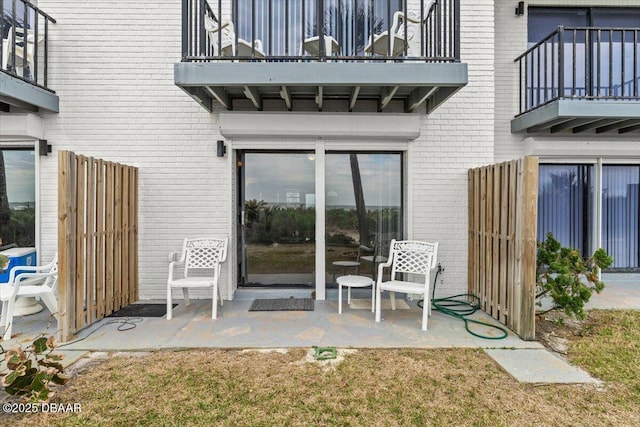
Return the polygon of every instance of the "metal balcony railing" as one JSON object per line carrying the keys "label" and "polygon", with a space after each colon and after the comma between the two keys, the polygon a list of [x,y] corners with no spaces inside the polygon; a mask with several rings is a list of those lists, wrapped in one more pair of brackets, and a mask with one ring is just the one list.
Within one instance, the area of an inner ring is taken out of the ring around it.
{"label": "metal balcony railing", "polygon": [[182,31],[182,60],[187,62],[200,61],[235,61],[242,60],[282,62],[303,61],[397,61],[458,62],[460,58],[460,0],[201,0],[183,0]]}
{"label": "metal balcony railing", "polygon": [[640,77],[640,62],[638,57],[640,28],[601,28],[597,27],[569,28],[561,26],[526,51],[515,60],[519,68],[519,115],[559,99],[619,100],[639,101]]}
{"label": "metal balcony railing", "polygon": [[3,13],[0,17],[0,31],[2,38],[2,48],[0,52],[0,70],[33,84],[51,91],[47,86],[48,82],[48,60],[49,24],[57,21],[28,1],[22,0],[0,0],[0,9]]}

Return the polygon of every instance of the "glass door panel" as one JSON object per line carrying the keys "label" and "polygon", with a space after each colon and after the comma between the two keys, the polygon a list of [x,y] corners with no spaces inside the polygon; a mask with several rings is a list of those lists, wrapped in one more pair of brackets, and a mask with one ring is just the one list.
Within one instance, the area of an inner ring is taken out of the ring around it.
{"label": "glass door panel", "polygon": [[36,211],[35,184],[35,160],[34,149],[0,149],[0,247],[35,247],[35,215]]}
{"label": "glass door panel", "polygon": [[612,268],[636,269],[640,267],[640,166],[634,165],[627,166],[623,165],[604,165],[603,171],[602,209],[603,217],[602,223],[603,246],[614,260]]}
{"label": "glass door panel", "polygon": [[315,270],[315,160],[313,153],[291,152],[245,152],[241,157],[241,193],[243,200],[242,246],[244,250],[241,258],[240,283],[246,285],[303,285],[313,286]]}
{"label": "glass door panel", "polygon": [[341,153],[327,153],[325,170],[326,178],[326,251],[327,281],[329,285],[335,284],[335,275],[358,273],[374,277],[374,267],[387,256],[391,239],[401,239],[403,234],[402,165],[402,155],[398,153]]}
{"label": "glass door panel", "polygon": [[580,250],[583,256],[587,256],[591,249],[591,234],[593,194],[592,181],[593,165],[564,165],[542,164],[539,168],[538,211],[537,236],[538,240],[544,240],[548,232],[552,232],[554,236],[562,245],[576,248]]}

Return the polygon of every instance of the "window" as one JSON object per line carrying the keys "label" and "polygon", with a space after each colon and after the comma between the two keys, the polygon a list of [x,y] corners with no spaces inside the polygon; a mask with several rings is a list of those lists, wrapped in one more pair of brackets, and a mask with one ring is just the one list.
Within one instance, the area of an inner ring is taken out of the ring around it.
{"label": "window", "polygon": [[2,241],[1,246],[35,247],[35,154],[33,149],[2,149],[0,159],[0,237]]}

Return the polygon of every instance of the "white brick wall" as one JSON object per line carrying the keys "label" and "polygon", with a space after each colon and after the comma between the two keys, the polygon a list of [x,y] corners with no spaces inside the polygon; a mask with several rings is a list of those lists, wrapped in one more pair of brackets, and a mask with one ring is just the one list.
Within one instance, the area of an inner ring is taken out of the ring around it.
{"label": "white brick wall", "polygon": [[54,154],[42,159],[41,175],[42,197],[42,248],[46,258],[54,251],[57,237],[57,151],[63,149],[136,166],[140,169],[139,220],[140,298],[164,298],[166,294],[167,258],[168,251],[179,250],[184,237],[204,234],[223,235],[228,233],[228,189],[230,176],[227,159],[216,158],[216,141],[219,137],[216,116],[205,111],[173,83],[173,64],[180,59],[181,21],[180,2],[87,1],[82,3],[50,0],[40,2],[39,6],[58,21],[51,28],[49,83],[60,97],[60,113],[46,116],[46,135]]}
{"label": "white brick wall", "polygon": [[[618,159],[640,156],[640,151],[637,147],[638,135],[607,135],[603,136],[587,133],[576,135],[551,135],[518,133],[513,135],[510,130],[510,122],[518,111],[518,65],[512,61],[527,49],[527,16],[515,16],[515,3],[498,1],[496,5],[496,27],[495,50],[496,75],[495,100],[495,161],[498,162],[521,157],[525,155],[539,155],[542,161],[553,158],[562,158],[572,161],[586,157],[591,158],[600,157]],[[613,0],[605,1],[555,0],[532,0],[525,3],[530,6],[605,6],[609,7],[628,6],[640,7],[640,1]]]}
{"label": "white brick wall", "polygon": [[462,2],[461,19],[461,61],[468,64],[469,73],[467,86],[423,120],[423,135],[412,144],[410,151],[410,159],[413,176],[409,177],[413,187],[413,238],[440,242],[438,258],[445,270],[443,277],[444,286],[438,285],[437,295],[450,295],[465,292],[467,288],[467,172],[469,168],[491,163],[493,159],[494,56],[493,51],[494,35],[493,0]]}
{"label": "white brick wall", "polygon": [[[180,2],[89,1],[84,3],[56,0],[43,0],[38,4],[59,22],[51,28],[50,84],[61,98],[60,114],[46,115],[46,136],[54,150],[53,155],[43,158],[41,170],[42,200],[42,249],[46,257],[55,251],[56,240],[57,170],[56,151],[64,149],[140,167],[140,278],[142,298],[164,298],[167,269],[167,252],[179,249],[183,236],[205,234],[227,234],[232,211],[230,190],[233,173],[228,158],[217,159],[214,141],[220,139],[216,114],[209,114],[173,84],[173,64],[180,59]],[[494,117],[495,59],[494,2],[490,0],[463,1],[461,17],[461,59],[469,65],[469,85],[429,116],[422,116],[422,134],[411,146],[409,156],[413,202],[411,230],[414,238],[440,242],[439,260],[446,270],[438,295],[458,293],[466,290],[467,254],[467,169],[490,163],[494,156]]]}

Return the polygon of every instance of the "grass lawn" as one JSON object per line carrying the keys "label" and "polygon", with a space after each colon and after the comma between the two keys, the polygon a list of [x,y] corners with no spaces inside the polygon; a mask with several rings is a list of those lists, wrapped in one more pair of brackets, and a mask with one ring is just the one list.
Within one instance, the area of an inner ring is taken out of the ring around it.
{"label": "grass lawn", "polygon": [[518,383],[505,373],[481,350],[465,349],[423,350],[357,350],[332,367],[304,360],[307,349],[291,349],[284,354],[223,350],[163,351],[140,357],[116,356],[76,374],[69,384],[58,391],[52,401],[66,404],[81,403],[82,412],[74,414],[39,414],[0,416],[0,425],[172,425],[180,426],[199,425],[259,426],[290,425],[416,426],[439,425],[501,426],[538,425],[631,426],[640,424],[640,311],[592,311],[580,329],[556,325],[558,332],[569,338],[569,359],[605,382],[604,386],[582,385],[527,385]]}

